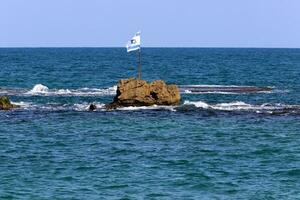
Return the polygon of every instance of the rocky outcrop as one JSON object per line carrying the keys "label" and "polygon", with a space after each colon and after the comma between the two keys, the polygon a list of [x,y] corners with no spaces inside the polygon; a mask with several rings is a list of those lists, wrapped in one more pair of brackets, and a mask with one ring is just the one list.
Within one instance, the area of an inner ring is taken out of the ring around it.
{"label": "rocky outcrop", "polygon": [[0,96],[0,110],[9,110],[15,108],[17,108],[20,107],[11,103],[8,97],[4,96]]}
{"label": "rocky outcrop", "polygon": [[180,100],[180,93],[178,87],[175,85],[167,85],[163,80],[158,80],[148,83],[146,81],[133,78],[130,79],[120,80],[118,84],[117,91],[116,95],[113,102],[105,106],[108,109],[114,109],[119,107],[136,106],[141,106],[162,105],[175,105],[179,104]]}

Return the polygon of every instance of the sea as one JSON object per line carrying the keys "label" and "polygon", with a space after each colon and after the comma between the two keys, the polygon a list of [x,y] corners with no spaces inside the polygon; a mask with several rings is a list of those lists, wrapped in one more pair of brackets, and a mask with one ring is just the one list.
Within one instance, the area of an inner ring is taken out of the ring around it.
{"label": "sea", "polygon": [[[7,96],[21,108],[0,112],[0,199],[202,199],[300,199],[300,49],[223,48],[145,48],[141,49],[142,67],[142,79],[149,81],[161,79],[170,84],[177,84],[181,93],[181,103],[177,106],[130,107],[113,110],[105,110],[104,105],[111,102],[116,93],[118,80],[137,76],[137,52],[127,53],[125,48],[0,48],[0,96]],[[190,91],[187,86],[195,88],[208,87],[271,87],[272,91],[248,92],[215,91],[197,92]],[[88,106],[92,103],[98,107],[95,111],[89,111]]]}

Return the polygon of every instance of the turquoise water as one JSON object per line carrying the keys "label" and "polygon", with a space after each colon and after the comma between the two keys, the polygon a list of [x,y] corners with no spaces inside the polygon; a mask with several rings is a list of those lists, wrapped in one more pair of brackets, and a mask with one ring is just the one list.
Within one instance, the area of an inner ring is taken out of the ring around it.
{"label": "turquoise water", "polygon": [[[13,102],[20,105],[20,109],[0,112],[0,199],[250,199],[300,199],[300,49],[256,49],[146,48],[142,50],[143,79],[150,81],[160,78],[180,86],[182,94],[182,105],[171,107],[159,106],[123,109],[112,111],[104,110],[103,105],[111,101],[115,93],[116,86],[118,79],[136,76],[136,53],[127,54],[125,48],[43,48],[41,49],[0,49],[0,95],[8,95]],[[272,92],[249,93],[214,92],[204,93],[193,93],[184,89],[184,85],[192,85],[197,88],[204,85],[239,86],[268,86],[273,88]],[[95,103],[99,108],[92,113],[87,110],[89,103]]]}

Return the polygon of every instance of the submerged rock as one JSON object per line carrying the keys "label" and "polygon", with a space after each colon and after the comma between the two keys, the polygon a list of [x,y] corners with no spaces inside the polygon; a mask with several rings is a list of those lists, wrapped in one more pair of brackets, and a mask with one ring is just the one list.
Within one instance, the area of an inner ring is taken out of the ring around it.
{"label": "submerged rock", "polygon": [[19,106],[12,104],[11,103],[8,97],[4,96],[0,96],[0,110],[9,110],[14,108],[18,108]]}
{"label": "submerged rock", "polygon": [[180,100],[180,93],[178,87],[175,85],[167,85],[163,80],[158,80],[148,83],[146,81],[133,78],[130,79],[120,80],[117,87],[117,93],[115,97],[113,102],[105,106],[108,109],[114,109],[119,107],[138,106],[164,105],[175,105],[179,104]]}
{"label": "submerged rock", "polygon": [[94,104],[90,104],[88,109],[90,110],[88,111],[93,111],[97,109],[97,106]]}

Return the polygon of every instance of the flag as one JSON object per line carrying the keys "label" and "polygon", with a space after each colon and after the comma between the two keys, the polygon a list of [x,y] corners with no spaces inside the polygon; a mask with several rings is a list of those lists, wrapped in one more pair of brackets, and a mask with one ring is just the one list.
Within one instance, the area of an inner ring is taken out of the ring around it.
{"label": "flag", "polygon": [[140,48],[140,42],[141,44],[140,35],[140,31],[136,33],[130,41],[129,40],[126,46],[127,50],[127,52],[136,51],[134,50],[139,50]]}

